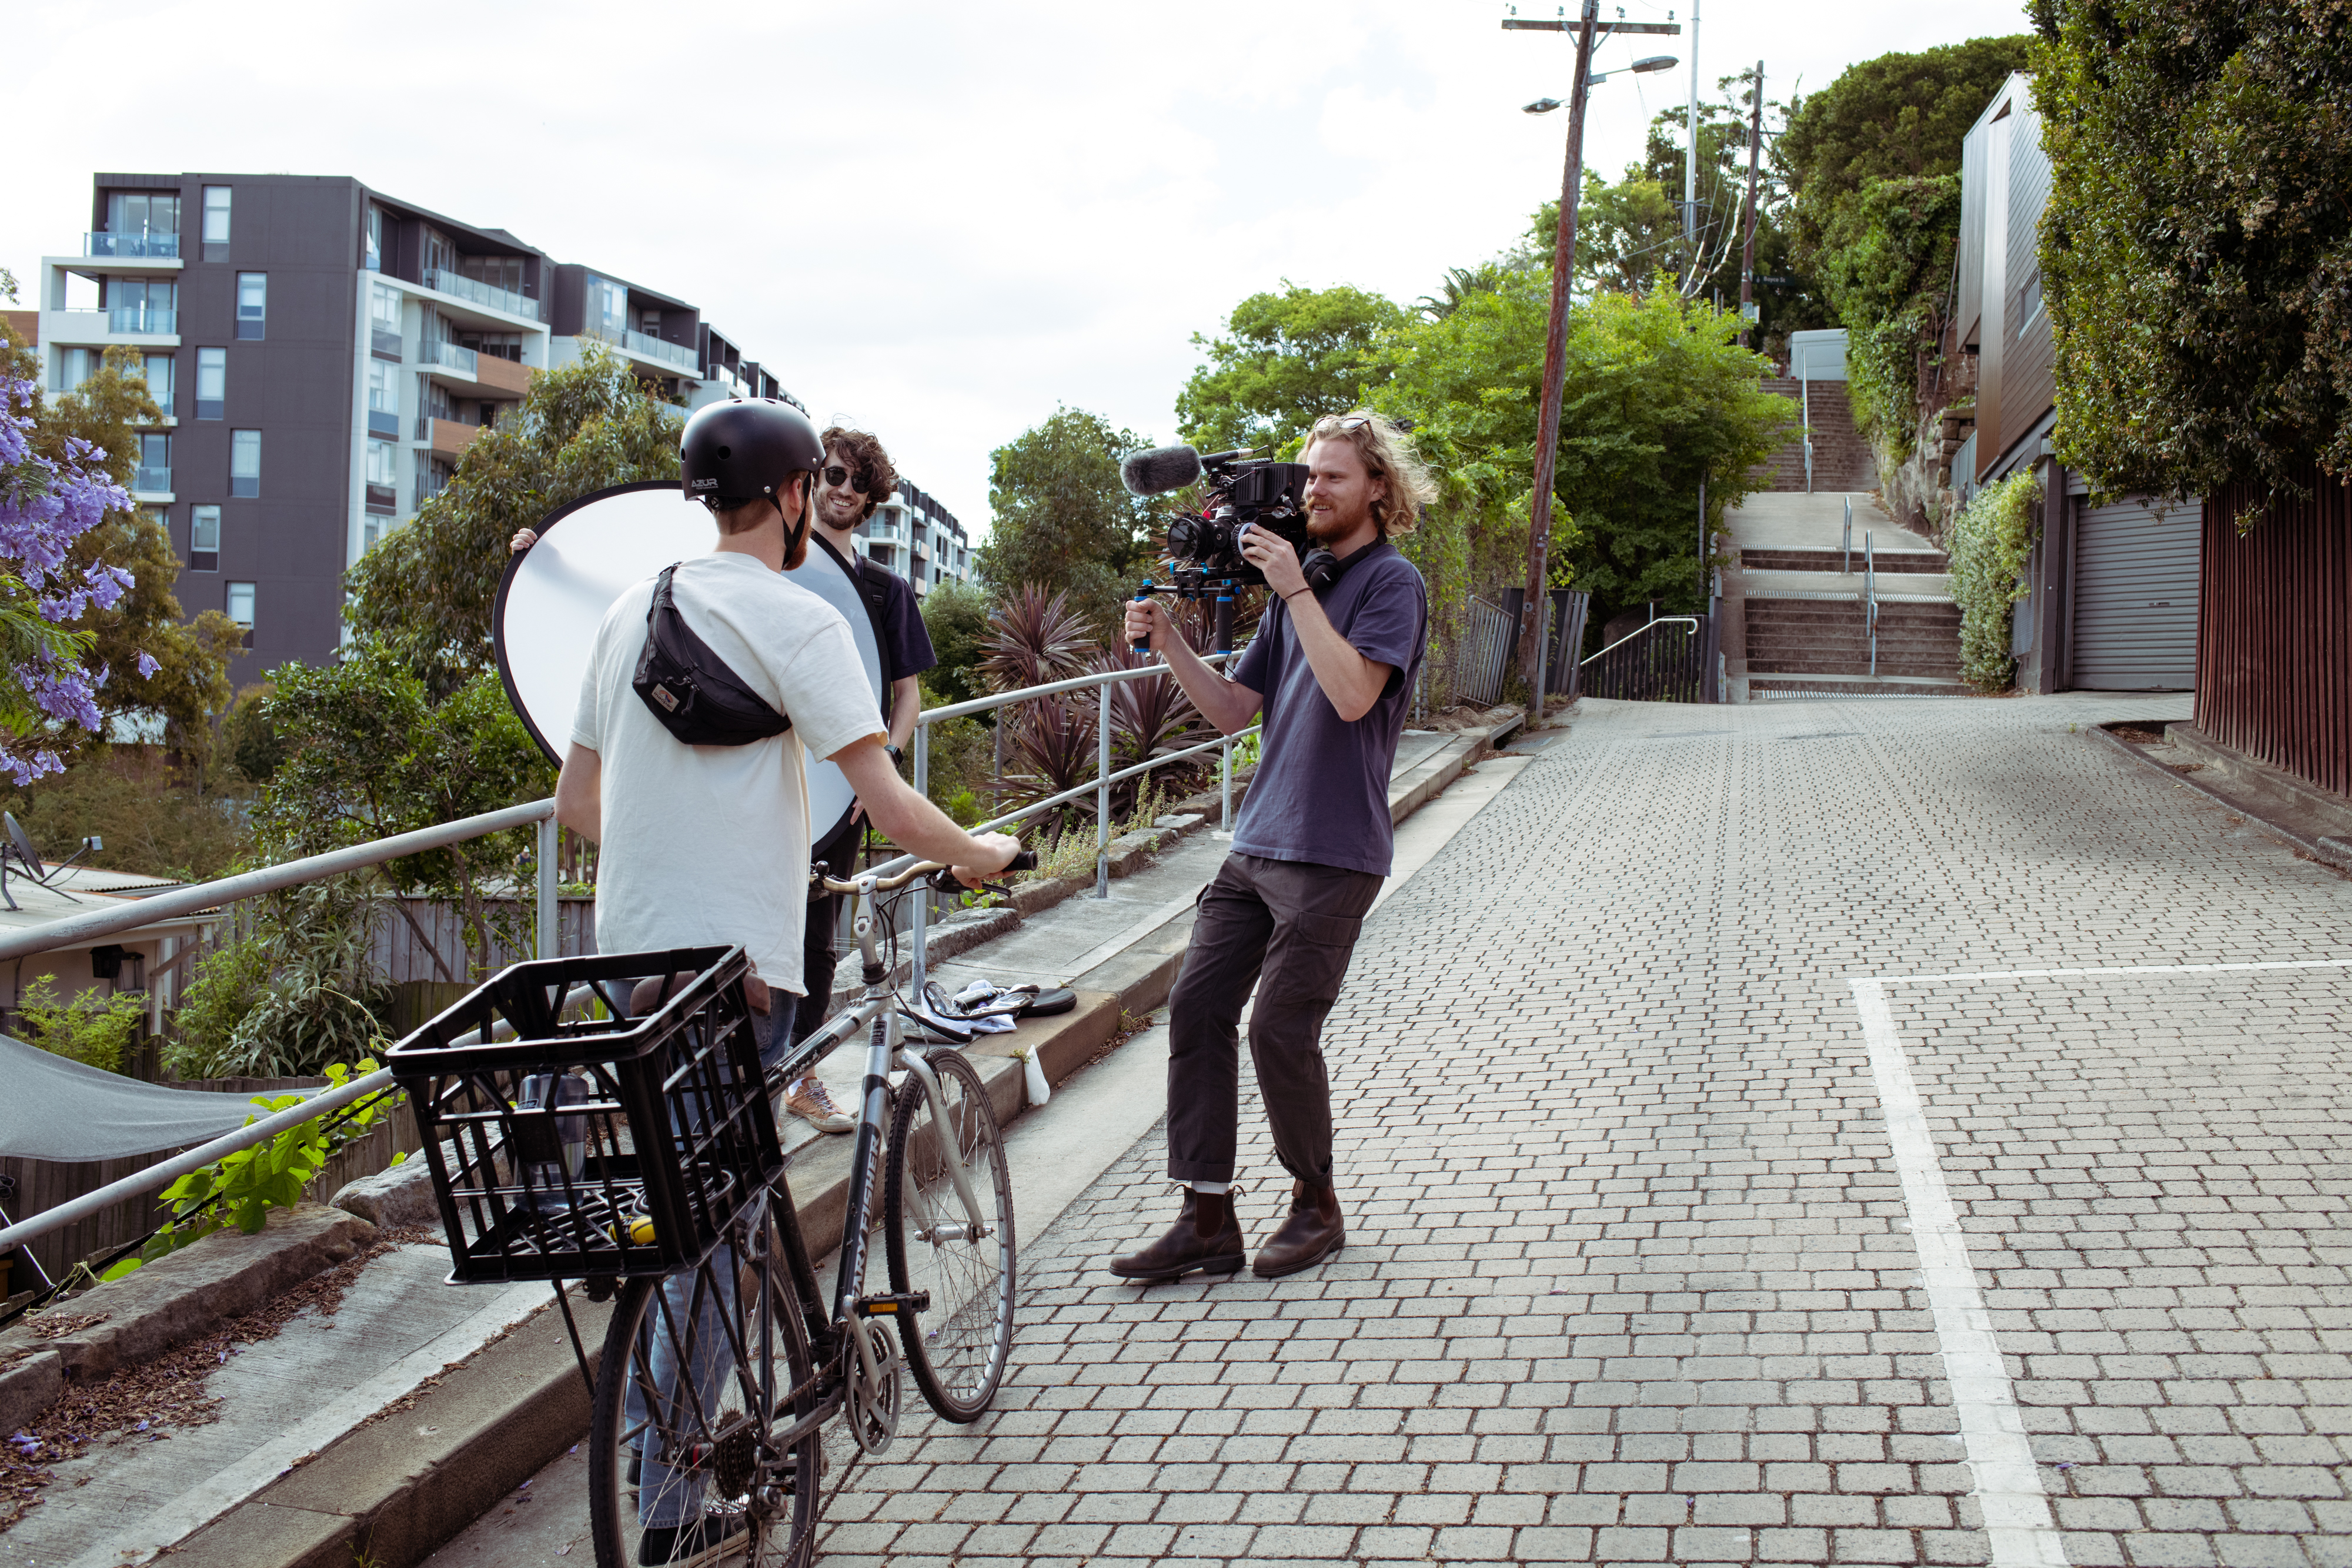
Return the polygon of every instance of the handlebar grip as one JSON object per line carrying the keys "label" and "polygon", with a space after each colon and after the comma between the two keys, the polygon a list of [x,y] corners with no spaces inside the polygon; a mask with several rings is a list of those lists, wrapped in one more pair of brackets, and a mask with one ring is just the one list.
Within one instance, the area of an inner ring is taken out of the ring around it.
{"label": "handlebar grip", "polygon": [[[1141,603],[1149,601],[1153,584],[1148,578],[1134,596],[1133,602]],[[1130,644],[1131,652],[1139,654],[1149,654],[1150,651],[1150,640],[1146,637]],[[1032,869],[1032,867],[1016,866],[1009,869]]]}
{"label": "handlebar grip", "polygon": [[1007,872],[1035,870],[1038,864],[1038,854],[1033,850],[1023,850],[1016,854],[1004,869]]}

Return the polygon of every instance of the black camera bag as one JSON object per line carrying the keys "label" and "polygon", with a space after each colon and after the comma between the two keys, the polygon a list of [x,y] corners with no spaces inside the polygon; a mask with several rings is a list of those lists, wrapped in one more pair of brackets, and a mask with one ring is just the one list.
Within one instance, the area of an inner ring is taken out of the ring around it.
{"label": "black camera bag", "polygon": [[646,635],[631,687],[672,736],[687,745],[735,747],[755,743],[788,730],[792,721],[740,680],[708,643],[693,632],[674,604],[671,587],[676,563],[660,573],[649,606]]}

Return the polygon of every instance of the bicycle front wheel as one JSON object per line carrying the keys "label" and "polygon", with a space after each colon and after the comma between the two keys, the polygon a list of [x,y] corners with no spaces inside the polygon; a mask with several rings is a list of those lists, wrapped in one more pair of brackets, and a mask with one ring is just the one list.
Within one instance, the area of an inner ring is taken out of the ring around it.
{"label": "bicycle front wheel", "polygon": [[819,1441],[814,1437],[785,1449],[774,1438],[814,1406],[814,1395],[792,1396],[811,1380],[810,1354],[800,1309],[772,1218],[766,1218],[693,1270],[623,1285],[608,1327],[591,1412],[589,1477],[596,1568],[632,1568],[640,1563],[721,1561],[751,1568],[808,1568],[819,1515]]}
{"label": "bicycle front wheel", "polygon": [[950,1049],[925,1057],[938,1081],[942,1103],[936,1110],[918,1082],[907,1082],[898,1093],[887,1155],[884,1226],[893,1292],[929,1291],[929,1310],[898,1319],[908,1369],[933,1411],[950,1422],[971,1422],[990,1406],[1004,1376],[1012,1343],[1016,1249],[1008,1167],[999,1123],[978,1072],[965,1057]]}

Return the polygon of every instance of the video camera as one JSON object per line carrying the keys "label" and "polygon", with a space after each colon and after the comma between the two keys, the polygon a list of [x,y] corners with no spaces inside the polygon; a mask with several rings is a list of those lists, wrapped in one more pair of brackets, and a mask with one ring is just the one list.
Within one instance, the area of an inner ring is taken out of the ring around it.
{"label": "video camera", "polygon": [[1161,588],[1147,580],[1138,597],[1162,591],[1181,599],[1214,600],[1216,652],[1230,652],[1233,595],[1237,587],[1264,585],[1265,575],[1242,554],[1242,538],[1252,528],[1263,528],[1289,542],[1296,552],[1307,584],[1319,590],[1336,575],[1336,557],[1310,540],[1307,528],[1303,495],[1309,470],[1306,465],[1254,457],[1255,447],[1205,455],[1185,445],[1133,453],[1121,462],[1122,481],[1138,496],[1167,493],[1205,479],[1206,493],[1201,513],[1171,521],[1167,535],[1173,583]]}

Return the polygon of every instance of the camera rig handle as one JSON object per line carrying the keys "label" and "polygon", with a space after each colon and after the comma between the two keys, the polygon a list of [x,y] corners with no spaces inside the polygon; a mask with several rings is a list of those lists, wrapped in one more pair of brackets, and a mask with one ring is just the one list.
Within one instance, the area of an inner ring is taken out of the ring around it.
{"label": "camera rig handle", "polygon": [[[1133,601],[1139,604],[1151,600],[1154,584],[1151,579],[1146,578],[1134,596]],[[1131,651],[1137,654],[1148,654],[1151,652],[1148,636],[1131,644]]]}

